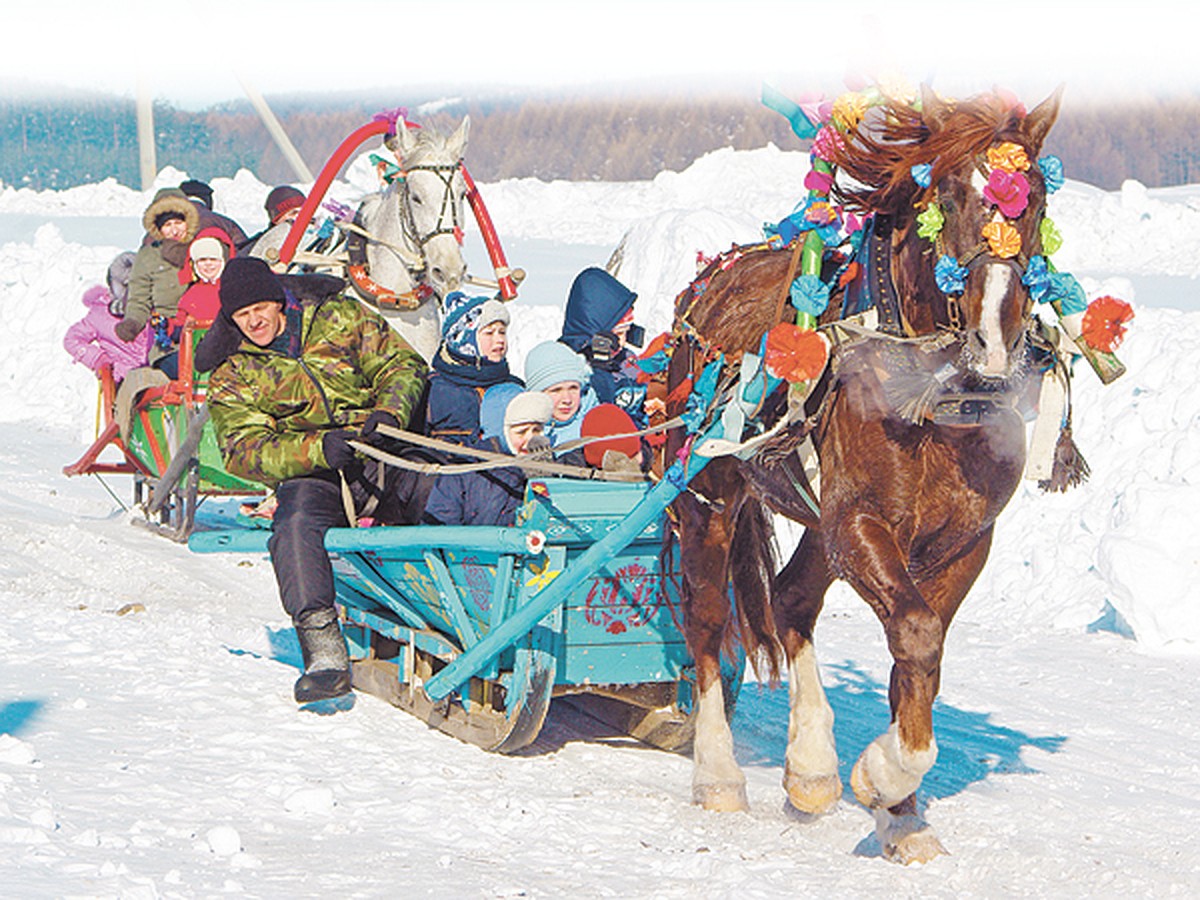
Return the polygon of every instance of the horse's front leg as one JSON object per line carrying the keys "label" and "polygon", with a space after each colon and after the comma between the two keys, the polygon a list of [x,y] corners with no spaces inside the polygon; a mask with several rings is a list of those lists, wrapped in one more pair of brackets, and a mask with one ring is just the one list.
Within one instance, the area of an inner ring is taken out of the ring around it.
{"label": "horse's front leg", "polygon": [[829,573],[819,532],[808,527],[791,559],[776,578],[772,601],[776,623],[788,661],[789,713],[788,739],[783,782],[790,804],[801,812],[816,815],[826,813],[835,807],[842,793],[833,728],[834,717],[821,683],[813,641],[813,628],[832,578]]}
{"label": "horse's front leg", "polygon": [[937,759],[937,746],[932,727],[932,706],[938,690],[945,633],[954,614],[986,560],[990,542],[990,530],[967,551],[919,584],[910,579],[890,532],[882,525],[864,518],[860,531],[877,565],[861,567],[855,586],[871,603],[885,627],[889,649],[894,660],[889,690],[892,724],[863,751],[851,774],[851,786],[858,800],[874,812],[879,843],[886,858],[905,863],[925,862],[946,851],[918,810],[915,793],[925,775]]}
{"label": "horse's front leg", "polygon": [[729,558],[732,523],[730,518],[700,507],[696,502],[680,498],[680,556],[683,575],[685,627],[688,645],[696,665],[695,727],[693,747],[693,802],[713,811],[744,811],[749,809],[744,776],[735,760],[732,733],[728,722],[720,664],[721,647],[731,613],[728,595]]}

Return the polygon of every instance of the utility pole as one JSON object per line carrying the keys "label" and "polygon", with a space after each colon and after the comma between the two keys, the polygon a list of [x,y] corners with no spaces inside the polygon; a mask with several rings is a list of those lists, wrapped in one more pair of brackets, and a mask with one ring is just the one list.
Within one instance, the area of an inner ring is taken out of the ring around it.
{"label": "utility pole", "polygon": [[157,174],[152,101],[144,79],[139,74],[137,96],[137,124],[139,151],[141,190],[146,191],[151,189]]}
{"label": "utility pole", "polygon": [[281,124],[271,110],[262,96],[246,79],[239,76],[239,80],[248,98],[257,111],[265,126],[299,181],[310,185],[315,179],[297,150],[288,137]]}

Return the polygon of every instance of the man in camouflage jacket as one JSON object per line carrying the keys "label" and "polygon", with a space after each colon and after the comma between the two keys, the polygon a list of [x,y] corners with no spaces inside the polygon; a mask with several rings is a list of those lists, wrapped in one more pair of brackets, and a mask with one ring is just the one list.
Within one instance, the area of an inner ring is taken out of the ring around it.
{"label": "man in camouflage jacket", "polygon": [[229,261],[220,284],[221,314],[205,340],[223,343],[208,385],[207,401],[227,471],[274,487],[278,502],[269,549],[284,608],[292,618],[304,657],[305,671],[294,687],[298,703],[346,694],[351,686],[346,649],[337,619],[332,569],[323,544],[328,528],[350,526],[342,490],[349,489],[358,516],[369,514],[390,525],[419,522],[431,481],[396,467],[380,471],[374,460],[361,461],[347,441],[378,442],[377,425],[407,425],[422,396],[426,367],[423,360],[378,314],[339,294],[340,280],[311,276],[307,279],[276,276],[262,259],[240,256]]}

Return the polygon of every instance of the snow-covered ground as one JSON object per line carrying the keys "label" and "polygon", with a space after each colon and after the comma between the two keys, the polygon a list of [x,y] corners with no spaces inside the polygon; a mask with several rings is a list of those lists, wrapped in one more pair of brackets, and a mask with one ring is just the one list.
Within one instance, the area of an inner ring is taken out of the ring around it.
{"label": "snow-covered ground", "polygon": [[[116,252],[132,245],[148,195],[107,182],[56,193],[0,190],[0,596],[0,896],[74,897],[321,896],[549,897],[1016,896],[1194,896],[1200,893],[1200,854],[1193,834],[1200,793],[1200,543],[1193,510],[1200,508],[1200,311],[1185,287],[1200,267],[1200,187],[1150,192],[1133,183],[1112,194],[1070,181],[1049,207],[1067,242],[1055,261],[1079,275],[1089,294],[1118,293],[1138,313],[1120,353],[1130,372],[1107,388],[1082,367],[1075,378],[1075,437],[1093,469],[1090,482],[1062,496],[1024,487],[1002,517],[990,562],[951,630],[935,719],[941,756],[924,784],[928,816],[951,855],[908,870],[879,859],[869,814],[849,799],[814,823],[785,812],[781,787],[787,689],[746,685],[733,724],[754,812],[721,817],[689,806],[690,761],[607,737],[557,707],[534,748],[514,758],[490,755],[437,733],[369,696],[335,717],[298,712],[290,696],[298,654],[267,560],[236,555],[201,556],[137,528],[97,479],[65,479],[60,471],[92,437],[95,381],[61,351],[62,332],[84,312],[79,299]],[[513,262],[531,273],[515,309],[515,364],[536,341],[556,334],[557,313],[573,271],[604,259],[628,230],[623,279],[639,292],[638,315],[652,332],[667,323],[671,298],[688,281],[697,251],[717,252],[792,211],[808,164],[806,155],[773,149],[712,153],[685,171],[634,184],[510,182],[481,186]],[[886,724],[888,659],[878,624],[850,591],[834,589],[817,636],[844,769]],[[267,188],[245,172],[214,180],[218,207],[255,231]],[[1170,279],[1179,302],[1143,294],[1154,279]],[[361,169],[336,186],[346,201],[364,189]],[[118,477],[108,483],[128,503],[128,485]],[[164,171],[160,184],[179,184],[183,173]]]}

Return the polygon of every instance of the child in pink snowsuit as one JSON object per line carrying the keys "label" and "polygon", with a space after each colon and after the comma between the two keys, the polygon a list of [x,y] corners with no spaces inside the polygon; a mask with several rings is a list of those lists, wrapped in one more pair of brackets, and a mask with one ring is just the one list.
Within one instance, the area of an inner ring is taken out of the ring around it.
{"label": "child in pink snowsuit", "polygon": [[116,336],[115,327],[122,319],[110,313],[110,305],[123,291],[127,292],[132,254],[122,254],[109,266],[109,289],[97,284],[85,290],[82,301],[88,311],[84,318],[70,326],[63,338],[63,346],[74,360],[82,363],[98,373],[104,365],[111,365],[115,382],[120,382],[130,370],[147,365],[148,354],[152,338],[152,329],[146,328],[131,342],[125,342]]}

